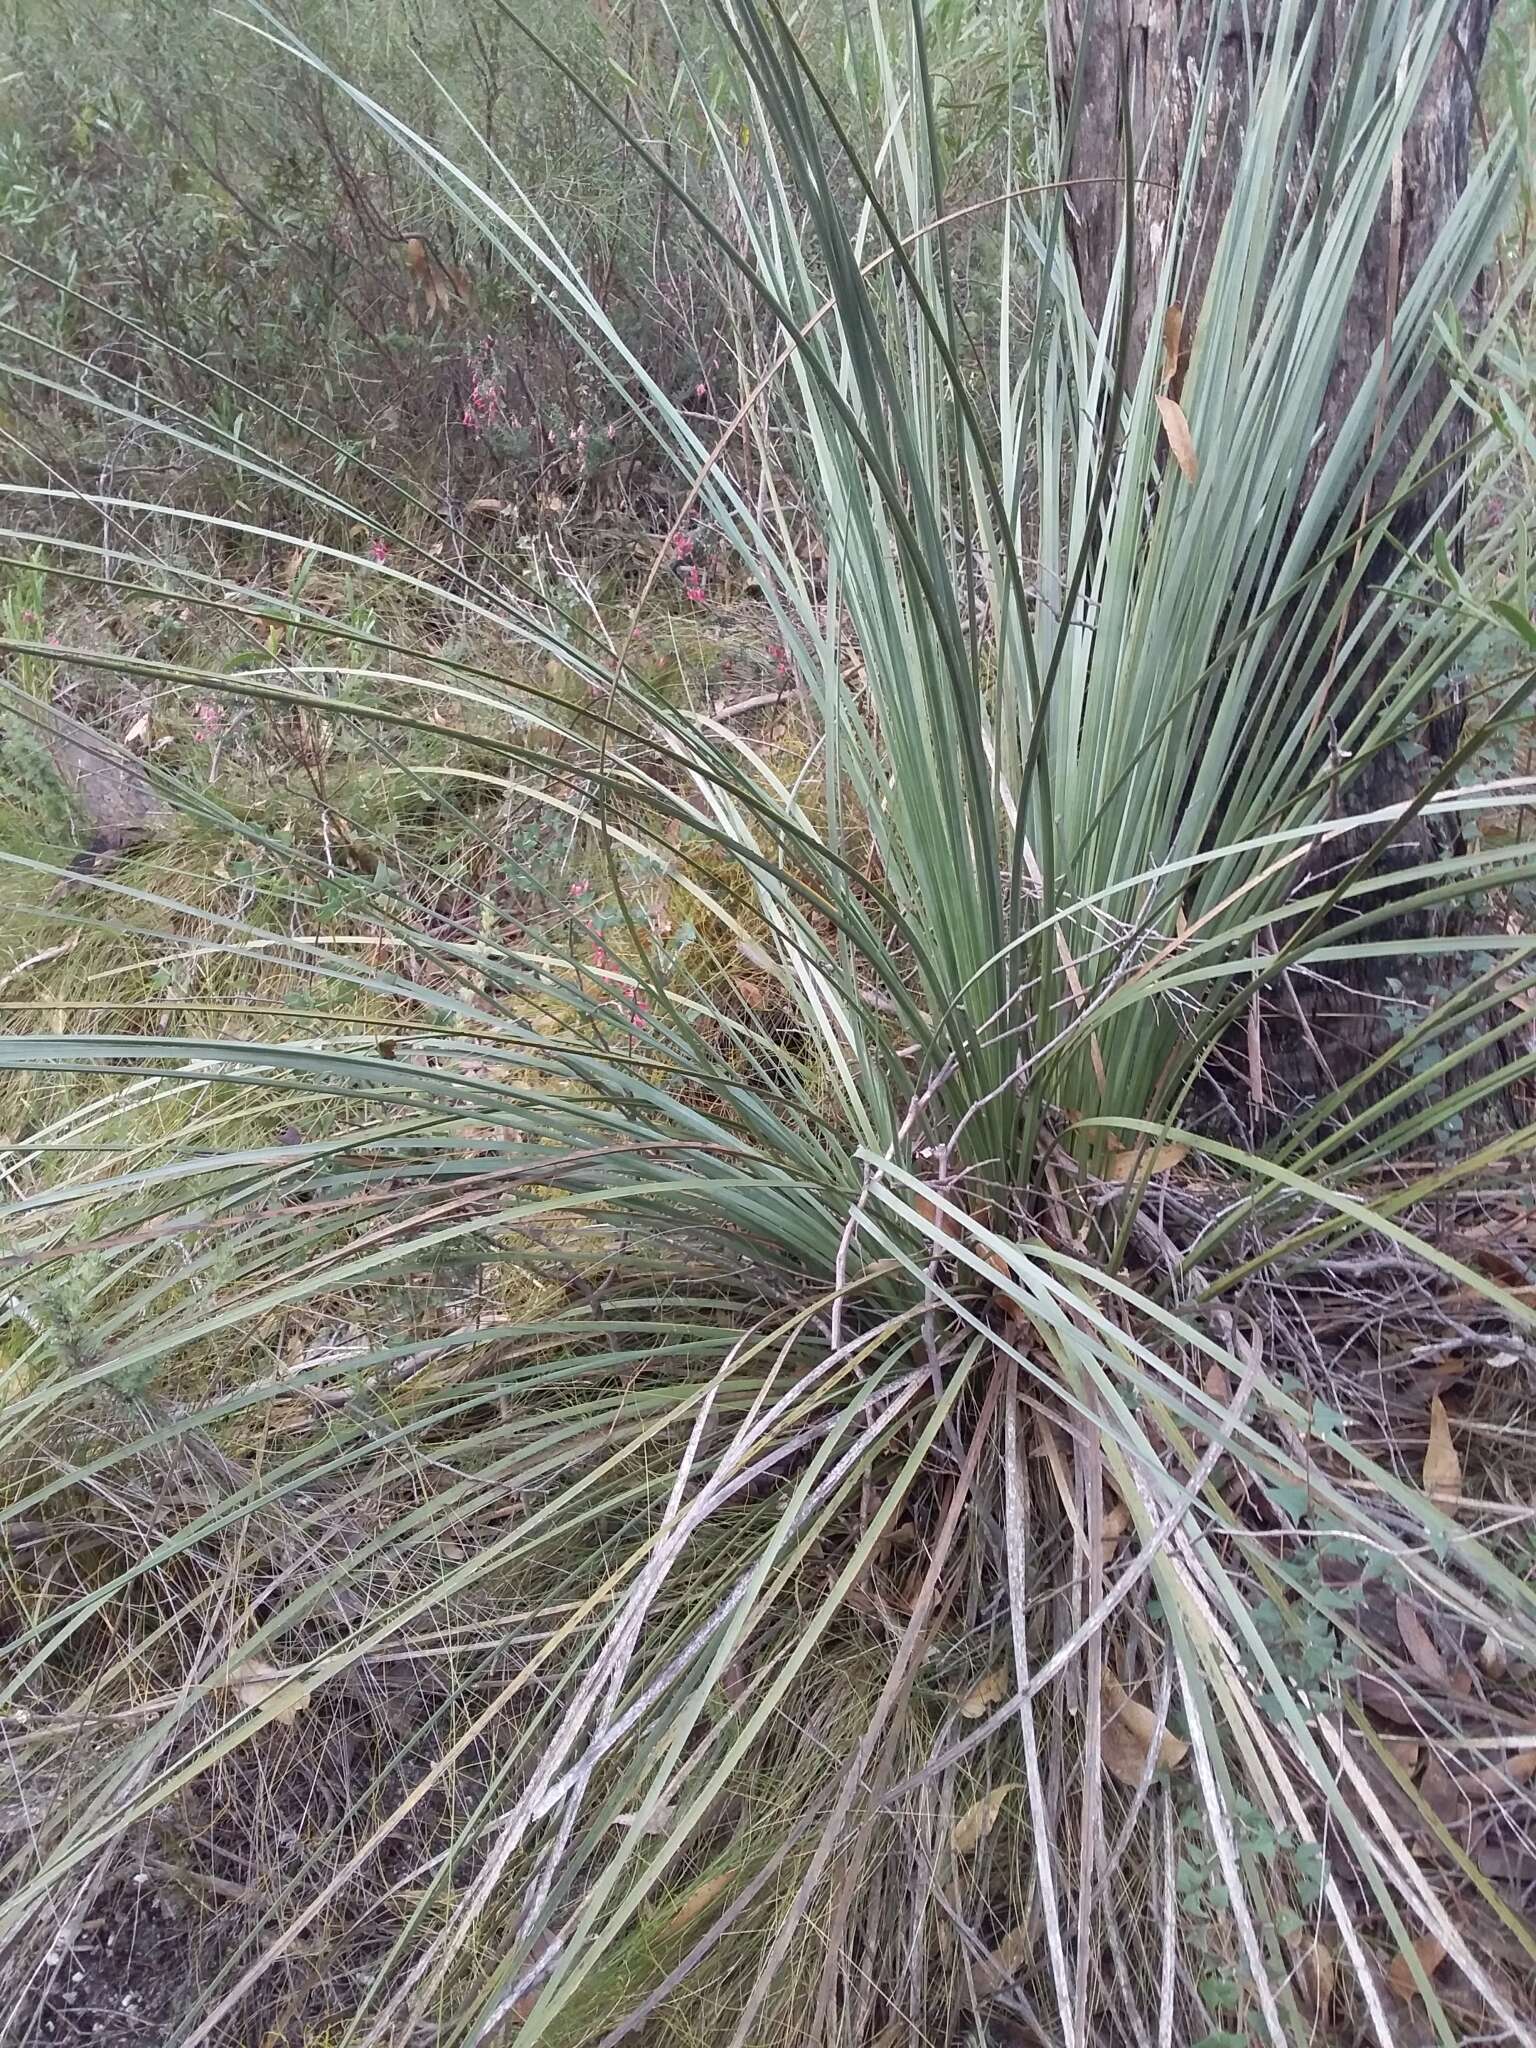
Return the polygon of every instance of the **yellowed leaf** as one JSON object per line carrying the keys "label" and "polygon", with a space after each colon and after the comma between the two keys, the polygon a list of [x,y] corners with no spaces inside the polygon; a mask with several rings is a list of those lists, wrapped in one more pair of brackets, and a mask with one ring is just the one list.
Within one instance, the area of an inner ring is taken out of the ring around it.
{"label": "yellowed leaf", "polygon": [[1131,1514],[1124,1502],[1116,1501],[1105,1513],[1102,1519],[1100,1548],[1102,1563],[1107,1567],[1112,1561],[1122,1541],[1131,1527]]}
{"label": "yellowed leaf", "polygon": [[[1418,1994],[1418,1988],[1407,1953],[1399,1952],[1392,1962],[1388,1974],[1388,1984],[1394,1995],[1401,1999],[1410,1999]],[[1444,1960],[1447,1953],[1445,1946],[1435,1936],[1426,1934],[1419,1937],[1412,1945],[1413,1951],[1426,1975],[1432,1976]]]}
{"label": "yellowed leaf", "polygon": [[1166,310],[1163,321],[1161,381],[1165,389],[1173,385],[1178,373],[1184,315],[1182,305],[1174,303]]}
{"label": "yellowed leaf", "polygon": [[1156,402],[1170,450],[1186,480],[1192,485],[1197,481],[1199,465],[1188,423],[1182,408],[1178,402],[1165,394],[1159,394]]}
{"label": "yellowed leaf", "polygon": [[1019,1787],[1017,1781],[1009,1781],[997,1787],[969,1808],[954,1825],[951,1836],[951,1846],[957,1856],[971,1854],[991,1832],[1010,1794]]}
{"label": "yellowed leaf", "polygon": [[223,1683],[242,1708],[263,1710],[268,1718],[290,1726],[307,1704],[325,1672],[303,1673],[275,1667],[259,1659],[249,1659],[231,1668]]}
{"label": "yellowed leaf", "polygon": [[1460,1496],[1461,1480],[1461,1464],[1453,1443],[1447,1414],[1440,1396],[1436,1395],[1431,1400],[1429,1441],[1422,1472],[1422,1484],[1432,1500],[1443,1506],[1454,1506]]}
{"label": "yellowed leaf", "polygon": [[1331,1948],[1325,1943],[1304,1933],[1293,1938],[1290,1947],[1295,1958],[1298,1982],[1314,2017],[1321,2017],[1331,2003],[1337,1978],[1336,1964]]}
{"label": "yellowed leaf", "polygon": [[1399,1597],[1396,1602],[1396,1617],[1400,1637],[1416,1668],[1426,1677],[1443,1684],[1447,1676],[1445,1663],[1418,1614],[1407,1599]]}
{"label": "yellowed leaf", "polygon": [[1188,1744],[1165,1728],[1157,1739],[1157,1717],[1151,1710],[1131,1699],[1112,1670],[1106,1664],[1101,1683],[1102,1726],[1101,1751],[1105,1768],[1122,1782],[1136,1787],[1140,1781],[1155,1739],[1157,1742],[1155,1769],[1176,1769],[1188,1753]]}
{"label": "yellowed leaf", "polygon": [[965,1692],[958,1703],[958,1710],[962,1718],[969,1720],[978,1719],[1007,1696],[1008,1688],[1008,1673],[1004,1667],[999,1667],[976,1680]]}
{"label": "yellowed leaf", "polygon": [[730,1890],[738,1874],[738,1867],[733,1866],[704,1880],[690,1892],[666,1915],[661,1930],[668,1935],[677,1933],[701,1917]]}
{"label": "yellowed leaf", "polygon": [[1016,1974],[1033,1951],[1034,1944],[1027,1924],[1021,1923],[1010,1930],[992,1952],[991,1961],[1006,1977]]}
{"label": "yellowed leaf", "polygon": [[1418,1782],[1418,1794],[1430,1811],[1443,1821],[1450,1822],[1459,1819],[1471,1804],[1472,1793],[1465,1776],[1453,1778],[1439,1754],[1431,1752]]}
{"label": "yellowed leaf", "polygon": [[1536,1774],[1536,1747],[1515,1751],[1496,1764],[1472,1774],[1468,1781],[1469,1786],[1481,1793],[1496,1794],[1509,1783],[1526,1783]]}
{"label": "yellowed leaf", "polygon": [[1188,1156],[1188,1147],[1178,1144],[1167,1144],[1141,1151],[1134,1147],[1115,1151],[1110,1158],[1106,1178],[1114,1182],[1126,1182],[1139,1172],[1152,1177],[1176,1168]]}
{"label": "yellowed leaf", "polygon": [[[1027,1923],[1020,1923],[1011,1929],[989,1955],[978,1960],[974,1967],[975,1989],[984,1997],[993,1997],[1015,1978],[1032,1954],[1034,1946]],[[912,2038],[909,2030],[902,2036],[904,2043]]]}

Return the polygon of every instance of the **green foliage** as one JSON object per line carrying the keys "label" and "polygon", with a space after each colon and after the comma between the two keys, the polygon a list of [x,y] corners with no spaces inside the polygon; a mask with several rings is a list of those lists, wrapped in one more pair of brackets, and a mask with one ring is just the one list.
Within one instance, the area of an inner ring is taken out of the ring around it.
{"label": "green foliage", "polygon": [[[1424,1134],[1529,1082],[1529,943],[1490,912],[1532,857],[1467,839],[1379,871],[1374,855],[1420,815],[1449,827],[1530,795],[1459,781],[1533,687],[1528,647],[1481,590],[1477,501],[1458,512],[1424,442],[1414,479],[1462,552],[1385,544],[1377,424],[1435,388],[1452,304],[1483,268],[1516,182],[1511,134],[1497,133],[1399,310],[1388,377],[1346,350],[1350,285],[1452,5],[1411,22],[1363,4],[1326,112],[1315,219],[1293,215],[1290,118],[1318,21],[1290,4],[1270,24],[1184,389],[1199,478],[1168,463],[1155,352],[1138,362],[1117,299],[1090,314],[1065,259],[1061,189],[997,190],[966,270],[948,260],[966,9],[879,11],[802,42],[770,4],[723,7],[666,55],[686,153],[659,146],[626,79],[611,144],[706,253],[750,395],[732,443],[619,315],[561,190],[366,89],[309,24],[257,23],[295,98],[377,150],[561,345],[563,375],[667,471],[683,614],[746,586],[796,740],[738,721],[553,546],[483,543],[318,424],[307,463],[292,459],[299,410],[223,380],[213,423],[159,389],[135,398],[134,429],[176,464],[222,463],[267,509],[155,502],[165,541],[100,541],[144,509],[125,488],[11,488],[20,542],[98,599],[112,580],[227,628],[232,643],[80,655],[251,721],[229,791],[183,722],[178,804],[237,864],[95,878],[112,953],[74,1025],[31,1014],[0,1050],[28,1111],[6,1163],[8,1269],[23,1272],[0,1444],[19,1529],[95,1512],[81,1564],[17,1569],[7,1705],[86,1721],[93,1739],[3,1865],[9,1997],[35,2018],[63,1961],[54,1909],[69,1897],[111,1923],[131,1863],[171,1838],[220,1916],[164,2023],[186,2048],[303,2015],[345,2041],[936,2038],[991,2001],[1071,2043],[1146,2036],[1307,2041],[1317,2026],[1291,1948],[1306,1928],[1348,1956],[1369,2019],[1373,1960],[1430,1934],[1501,2022],[1510,1998],[1460,1914],[1475,1899],[1532,1955],[1536,1938],[1484,1882],[1448,1902],[1360,1788],[1361,1678],[1416,1686],[1362,1559],[1387,1558],[1428,1623],[1501,1644],[1505,1714],[1536,1647],[1528,1558],[1412,1470],[1350,1378],[1429,1329],[1525,1355],[1528,1291],[1435,1220],[1524,1168],[1536,1130],[1424,1165]],[[1466,973],[1254,1139],[1232,1103],[1232,1047],[1288,986],[1371,971],[1391,917]],[[1481,634],[1506,671],[1447,759],[1415,752],[1430,695]],[[532,25],[556,100],[599,137],[613,97]],[[59,378],[110,421],[64,298],[53,338]],[[985,1647],[1002,1689],[977,1710],[933,1681]],[[491,348],[480,441],[510,433],[509,348]],[[1392,755],[1419,777],[1406,807],[1369,808],[1365,769]],[[1337,379],[1355,380],[1320,475],[1306,472]],[[1175,296],[1180,237],[1164,253],[1156,313]],[[1369,1340],[1336,1336],[1350,1289]]]}

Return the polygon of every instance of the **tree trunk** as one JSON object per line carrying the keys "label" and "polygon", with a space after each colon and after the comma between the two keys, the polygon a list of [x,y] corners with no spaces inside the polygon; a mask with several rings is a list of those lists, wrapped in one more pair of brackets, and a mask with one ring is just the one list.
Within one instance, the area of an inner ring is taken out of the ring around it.
{"label": "tree trunk", "polygon": [[[1204,130],[1208,139],[1191,220],[1200,226],[1186,250],[1175,297],[1185,308],[1186,337],[1195,330],[1214,245],[1231,193],[1250,80],[1277,0],[1046,0],[1053,84],[1064,115],[1077,80],[1083,111],[1067,170],[1077,179],[1068,215],[1071,246],[1086,307],[1097,318],[1125,261],[1122,203],[1125,124],[1129,125],[1139,182],[1133,236],[1133,365],[1160,339],[1147,333],[1185,157],[1198,80],[1213,26],[1221,38],[1216,87]],[[1341,339],[1339,363],[1324,411],[1317,464],[1384,339],[1396,307],[1466,184],[1477,106],[1476,85],[1496,0],[1463,0],[1404,140],[1399,163],[1365,254]],[[1319,997],[1314,985],[1299,985],[1271,1019],[1266,1057],[1278,1063],[1293,1094],[1306,1094],[1356,1070],[1394,1035],[1368,973],[1361,970]],[[1310,206],[1305,167],[1355,7],[1347,0],[1302,0],[1306,24],[1318,21],[1318,48],[1299,124],[1291,187],[1298,212]],[[1430,378],[1386,454],[1376,502],[1386,500],[1447,395],[1444,379]],[[1403,800],[1419,786],[1423,773],[1384,752],[1351,787],[1352,810]],[[1430,749],[1444,759],[1461,729],[1455,704],[1441,703],[1429,727]],[[1429,511],[1427,500],[1409,500],[1393,518],[1390,544],[1418,533]],[[1425,823],[1407,831],[1391,858],[1406,865],[1434,851]],[[1435,444],[1434,457],[1455,466],[1468,429],[1455,414]],[[1303,1030],[1274,1027],[1299,1002],[1309,1015]],[[1443,494],[1450,476],[1442,472],[1434,488]],[[1403,962],[1383,962],[1401,977]]]}

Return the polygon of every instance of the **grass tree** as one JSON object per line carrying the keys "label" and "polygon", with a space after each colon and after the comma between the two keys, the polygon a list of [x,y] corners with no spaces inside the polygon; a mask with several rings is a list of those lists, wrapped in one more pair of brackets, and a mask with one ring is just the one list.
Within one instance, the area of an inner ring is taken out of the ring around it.
{"label": "grass tree", "polygon": [[[6,1157],[7,1740],[21,1789],[0,1908],[9,2025],[56,2012],[75,1955],[142,1877],[183,1899],[171,2039],[189,2048],[291,2024],[345,2043],[841,2040],[1304,2041],[1337,2022],[1377,2040],[1524,2024],[1533,1938],[1465,1815],[1514,1814],[1531,1747],[1520,1693],[1536,1627],[1495,1403],[1527,1373],[1528,944],[1507,911],[1531,864],[1509,823],[1528,791],[1473,772],[1529,691],[1536,635],[1483,565],[1478,500],[1438,474],[1435,437],[1457,407],[1482,426],[1486,477],[1521,426],[1491,372],[1524,272],[1470,339],[1453,317],[1494,251],[1516,178],[1515,137],[1492,134],[1401,294],[1388,350],[1351,356],[1351,289],[1457,7],[1358,8],[1308,141],[1313,207],[1286,194],[1319,11],[1283,0],[1268,18],[1176,402],[1159,347],[1138,347],[1131,262],[1087,305],[1068,248],[1064,134],[1020,137],[1036,173],[990,198],[962,257],[940,126],[944,16],[873,8],[847,30],[854,122],[770,0],[737,0],[680,62],[713,146],[720,212],[645,134],[630,144],[738,292],[742,402],[717,435],[648,375],[541,205],[464,125],[461,153],[430,145],[263,13],[253,30],[371,116],[565,334],[680,478],[676,532],[751,590],[793,705],[795,745],[647,673],[629,620],[540,553],[445,552],[435,510],[404,493],[373,550],[335,538],[360,461],[245,394],[233,433],[12,331],[11,376],[230,466],[268,511],[214,515],[36,474],[7,488],[11,545],[62,584],[164,600],[251,636],[240,662],[75,648],[73,661],[270,715],[431,795],[456,835],[371,847],[319,787],[308,829],[286,831],[165,773],[189,851],[36,900],[53,942],[111,949],[0,1046],[24,1123]],[[1380,955],[1393,920],[1459,905],[1436,947],[1461,969],[1370,1066],[1264,1115],[1263,1042],[1296,995]],[[604,927],[509,915],[497,808],[515,801],[556,826]],[[1361,797],[1367,764],[1416,742],[1425,696],[1478,658],[1460,739],[1390,805]],[[227,578],[234,546],[375,591],[365,614]],[[1142,331],[1164,333],[1190,217],[1177,206]],[[1419,817],[1458,829],[1383,882],[1379,855]],[[1377,548],[1408,496],[1423,509],[1415,546]],[[1136,137],[1114,171],[1134,252]],[[1450,377],[1410,452],[1397,429]],[[340,918],[318,914],[343,848]]]}

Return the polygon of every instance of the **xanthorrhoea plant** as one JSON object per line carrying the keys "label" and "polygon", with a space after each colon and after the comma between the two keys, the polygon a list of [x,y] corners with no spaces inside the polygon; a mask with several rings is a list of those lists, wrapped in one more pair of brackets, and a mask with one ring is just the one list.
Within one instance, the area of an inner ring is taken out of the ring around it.
{"label": "xanthorrhoea plant", "polygon": [[[445,590],[406,493],[386,564],[330,540],[345,498],[295,463],[292,418],[263,446],[161,408],[156,429],[268,488],[286,519],[183,514],[233,543],[293,544],[502,642],[499,665],[160,563],[130,538],[141,505],[56,482],[11,487],[14,540],[86,585],[105,529],[112,589],[256,624],[268,657],[242,668],[78,658],[298,714],[442,790],[467,854],[503,853],[475,798],[485,784],[558,818],[609,883],[610,944],[529,942],[484,887],[467,919],[440,911],[455,864],[419,843],[359,889],[351,929],[316,932],[312,857],[185,788],[172,793],[283,879],[278,914],[200,895],[195,920],[130,869],[44,906],[49,919],[114,935],[125,980],[170,952],[218,960],[224,1028],[65,1029],[6,1041],[10,1070],[83,1085],[34,1119],[8,1163],[14,1345],[2,1440],[21,1535],[91,1524],[89,1559],[51,1576],[23,1560],[5,1701],[37,1717],[26,1742],[92,1735],[11,1851],[4,1914],[11,2019],[33,2017],[94,1903],[248,1800],[282,1839],[248,1845],[176,2041],[227,2039],[278,2012],[316,1952],[331,1978],[308,2005],[341,2040],[944,2039],[985,2006],[1052,2040],[1309,2039],[1334,1994],[1383,2042],[1398,2038],[1376,1959],[1393,1952],[1449,2041],[1427,1959],[1447,1952],[1488,2009],[1521,2023],[1463,1914],[1476,1895],[1528,1956],[1527,1929],[1441,1829],[1460,1903],[1427,1873],[1411,1777],[1369,1710],[1384,1686],[1430,1744],[1454,1727],[1436,1616],[1494,1646],[1489,1671],[1536,1653],[1528,1589],[1485,1534],[1433,1497],[1344,1390],[1328,1321],[1295,1301],[1365,1286],[1376,1314],[1523,1356],[1529,1308],[1428,1228],[1426,1203],[1493,1187],[1530,1134],[1436,1168],[1412,1162],[1437,1117],[1486,1103],[1531,1067],[1518,1035],[1527,948],[1506,933],[1428,942],[1488,955],[1438,1012],[1409,1019],[1363,1110],[1348,1079],[1259,1153],[1220,1120],[1172,1121],[1262,987],[1371,956],[1384,899],[1368,871],[1320,863],[1331,841],[1385,835],[1400,814],[1351,814],[1348,764],[1415,732],[1426,695],[1488,619],[1419,558],[1370,550],[1379,448],[1442,351],[1441,317],[1489,254],[1512,166],[1496,138],[1406,299],[1319,475],[1307,474],[1354,268],[1452,6],[1363,9],[1328,117],[1314,213],[1290,218],[1284,177],[1315,21],[1286,5],[1271,24],[1183,393],[1198,479],[1165,460],[1156,350],[1135,364],[1118,298],[1091,323],[1073,284],[1052,184],[1000,195],[991,306],[951,249],[922,11],[859,25],[875,142],[864,149],[771,5],[726,7],[701,93],[722,214],[675,196],[742,292],[743,330],[776,352],[732,426],[777,460],[753,490],[634,358],[548,220],[465,123],[473,173],[428,147],[263,16],[259,31],[380,120],[671,455],[712,536],[759,588],[809,729],[799,761],[664,696],[535,558],[527,581],[480,553]],[[1393,878],[1392,912],[1485,900],[1527,863],[1476,847]],[[15,376],[143,426],[144,395],[16,336]],[[313,993],[313,1027],[241,1009],[257,966]],[[657,877],[717,938],[670,951],[642,911]],[[1462,787],[1449,763],[1415,801],[1467,819],[1526,792]],[[477,761],[416,764],[437,712],[472,723]],[[442,1310],[407,1282],[461,1275]]]}

